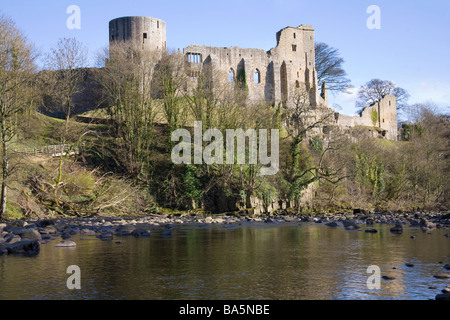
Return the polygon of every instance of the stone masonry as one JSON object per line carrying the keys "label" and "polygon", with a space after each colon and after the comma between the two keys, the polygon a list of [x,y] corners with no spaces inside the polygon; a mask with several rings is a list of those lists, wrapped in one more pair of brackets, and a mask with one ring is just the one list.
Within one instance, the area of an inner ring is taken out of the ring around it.
{"label": "stone masonry", "polygon": [[[191,45],[183,49],[182,53],[185,57],[190,79],[189,87],[195,86],[198,76],[207,64],[221,77],[221,81],[231,83],[243,78],[248,91],[248,97],[252,102],[270,104],[275,106],[281,103],[289,108],[289,102],[297,90],[304,90],[309,93],[310,104],[320,109],[328,108],[328,101],[326,85],[318,89],[317,74],[315,68],[314,30],[311,25],[301,25],[297,27],[286,27],[276,33],[277,46],[267,51],[260,49],[233,47],[211,47],[200,45]],[[142,45],[143,50],[166,50],[166,23],[159,19],[147,17],[121,17],[109,22],[110,42],[121,41]],[[361,126],[378,127],[383,130],[385,139],[397,140],[397,121],[396,100],[394,96],[385,96],[382,100],[364,109],[360,115],[350,116],[335,113],[334,125],[343,128],[349,128]]]}

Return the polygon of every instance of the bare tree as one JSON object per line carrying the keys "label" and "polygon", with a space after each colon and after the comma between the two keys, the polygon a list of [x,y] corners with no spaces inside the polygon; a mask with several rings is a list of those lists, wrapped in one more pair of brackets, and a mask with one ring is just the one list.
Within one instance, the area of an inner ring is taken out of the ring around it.
{"label": "bare tree", "polygon": [[87,64],[87,50],[85,46],[75,38],[64,38],[58,40],[56,47],[52,48],[50,53],[47,55],[46,64],[47,69],[52,72],[44,72],[45,77],[46,91],[50,97],[50,102],[53,106],[61,107],[63,111],[67,126],[74,107],[73,99],[75,95],[81,91],[83,86],[82,81],[85,75],[85,68]]}
{"label": "bare tree", "polygon": [[329,155],[334,147],[330,144],[320,151],[320,155],[315,163],[306,148],[305,139],[316,135],[315,131],[321,128],[331,120],[334,114],[333,110],[328,108],[318,107],[311,104],[311,93],[304,84],[292,89],[290,99],[283,115],[290,145],[290,162],[285,166],[284,172],[285,178],[290,185],[289,196],[295,200],[299,201],[301,196],[301,192],[312,182],[324,179],[330,182],[336,182],[342,178],[339,176],[340,170],[332,171],[325,167],[326,161],[325,157]]}
{"label": "bare tree", "polygon": [[359,88],[356,106],[360,111],[365,107],[377,102],[381,100],[384,96],[388,95],[392,95],[396,97],[397,103],[397,109],[401,109],[405,107],[409,98],[408,92],[404,89],[399,87],[392,81],[376,79],[372,79],[364,85]]}
{"label": "bare tree", "polygon": [[107,96],[110,115],[117,124],[117,134],[121,139],[117,146],[123,150],[116,152],[129,174],[138,176],[149,163],[150,149],[153,143],[156,106],[152,98],[154,69],[160,57],[160,52],[144,52],[141,48],[120,43],[111,45],[108,59],[100,77]]}
{"label": "bare tree", "polygon": [[17,28],[13,20],[1,14],[0,19],[0,135],[2,151],[1,156],[2,179],[1,188],[0,211],[0,217],[5,214],[6,210],[7,194],[7,185],[10,174],[9,162],[10,154],[8,147],[9,144],[16,134],[16,129],[15,116],[19,113],[27,108],[31,103],[30,93],[34,90],[28,90],[32,80],[35,70],[35,63],[34,65],[35,54],[32,46]]}
{"label": "bare tree", "polygon": [[162,111],[168,126],[170,144],[171,144],[170,137],[171,133],[176,129],[184,125],[186,118],[186,110],[183,110],[182,106],[184,89],[185,89],[188,79],[185,66],[185,56],[178,52],[168,53],[164,52],[155,69],[154,80],[154,89],[156,92],[156,97],[162,100]]}
{"label": "bare tree", "polygon": [[319,42],[315,44],[315,66],[317,73],[318,84],[321,88],[324,82],[325,84],[326,82],[327,88],[330,92],[346,92],[348,89],[353,87],[350,80],[346,77],[347,75],[342,66],[344,59],[339,56],[339,50],[331,47],[325,43]]}

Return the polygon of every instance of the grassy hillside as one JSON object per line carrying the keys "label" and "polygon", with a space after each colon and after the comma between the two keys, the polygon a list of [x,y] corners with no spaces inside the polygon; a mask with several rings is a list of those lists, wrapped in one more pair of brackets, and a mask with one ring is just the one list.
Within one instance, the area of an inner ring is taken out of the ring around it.
{"label": "grassy hillside", "polygon": [[[55,217],[60,216],[119,215],[139,214],[154,209],[154,203],[148,193],[136,186],[133,182],[115,174],[102,171],[89,165],[81,155],[64,156],[63,158],[49,154],[34,154],[33,150],[49,145],[56,145],[62,142],[61,136],[65,124],[64,120],[48,117],[38,113],[33,113],[28,115],[21,115],[17,125],[17,134],[9,146],[10,151],[11,175],[9,182],[6,219]],[[105,129],[105,125],[92,125],[70,121],[68,131],[72,137],[85,133],[83,143],[88,143],[93,139],[97,139],[99,133]],[[57,182],[61,167],[61,181]]]}

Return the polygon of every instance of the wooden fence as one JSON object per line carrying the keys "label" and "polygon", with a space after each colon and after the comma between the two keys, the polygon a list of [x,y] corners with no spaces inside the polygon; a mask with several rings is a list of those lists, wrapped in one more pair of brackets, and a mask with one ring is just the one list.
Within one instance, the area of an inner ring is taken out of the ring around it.
{"label": "wooden fence", "polygon": [[27,147],[20,149],[11,149],[15,153],[19,153],[27,155],[51,155],[54,157],[59,157],[62,155],[66,155],[68,151],[70,155],[75,155],[80,153],[79,148],[71,145],[66,145],[60,144],[62,145],[51,145],[36,147]]}

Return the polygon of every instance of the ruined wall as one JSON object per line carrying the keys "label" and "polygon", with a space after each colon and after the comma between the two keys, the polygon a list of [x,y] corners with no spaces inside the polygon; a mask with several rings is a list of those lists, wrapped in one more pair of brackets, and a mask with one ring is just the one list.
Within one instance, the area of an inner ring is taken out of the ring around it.
{"label": "ruined wall", "polygon": [[[277,46],[266,52],[260,49],[252,49],[236,47],[209,47],[198,45],[192,45],[185,48],[183,52],[186,56],[186,60],[189,66],[193,71],[191,81],[195,83],[196,79],[196,72],[200,72],[204,63],[210,63],[215,73],[220,74],[223,82],[234,82],[244,69],[245,81],[247,86],[250,100],[256,102],[263,102],[271,104],[278,104],[281,100],[288,104],[293,90],[302,86],[314,93],[311,98],[313,104],[323,104],[328,103],[320,95],[317,89],[317,78],[314,63],[315,59],[314,42],[314,29],[308,25],[302,25],[298,27],[288,27],[281,30],[276,34]],[[234,81],[229,80],[234,77]]]}
{"label": "ruined wall", "polygon": [[339,127],[346,128],[350,128],[359,126],[378,127],[385,130],[384,137],[391,140],[397,140],[397,131],[398,133],[397,119],[396,100],[395,96],[387,95],[382,100],[363,109],[360,115],[351,116],[343,115],[336,113],[335,115],[336,123]]}

